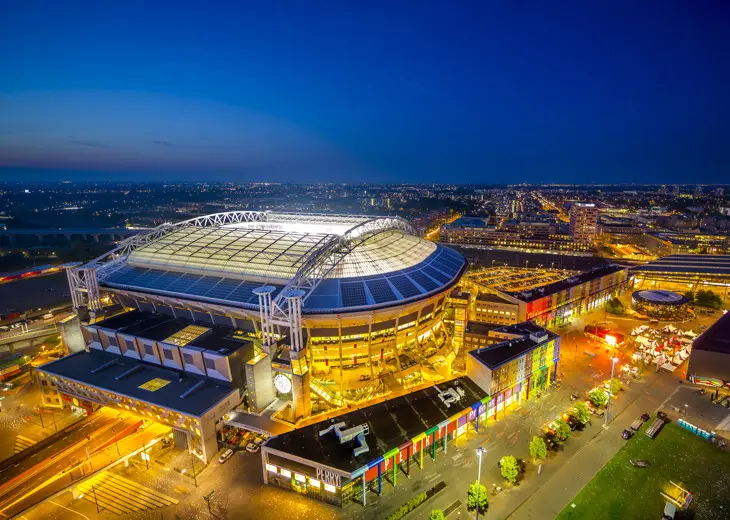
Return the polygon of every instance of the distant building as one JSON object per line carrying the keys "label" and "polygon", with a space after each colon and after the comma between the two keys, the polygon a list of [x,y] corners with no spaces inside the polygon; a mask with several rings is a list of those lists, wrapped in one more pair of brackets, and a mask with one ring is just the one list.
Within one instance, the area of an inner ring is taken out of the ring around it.
{"label": "distant building", "polygon": [[591,243],[596,236],[597,232],[598,212],[598,208],[593,203],[576,203],[571,207],[570,214],[570,232],[574,241],[584,243]]}
{"label": "distant building", "polygon": [[717,197],[723,197],[724,195],[724,188],[722,187],[718,187],[713,191],[713,195]]}
{"label": "distant building", "polygon": [[702,196],[703,192],[703,187],[701,186],[697,186],[696,188],[695,186],[694,195],[695,197],[699,197]]}
{"label": "distant building", "polygon": [[672,195],[676,197],[677,197],[681,194],[681,190],[679,186],[677,185],[673,185],[672,188]]}

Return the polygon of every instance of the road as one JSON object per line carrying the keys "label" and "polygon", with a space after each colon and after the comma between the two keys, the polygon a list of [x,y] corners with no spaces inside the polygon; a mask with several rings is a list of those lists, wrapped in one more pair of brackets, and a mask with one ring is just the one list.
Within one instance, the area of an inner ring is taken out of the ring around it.
{"label": "road", "polygon": [[128,431],[142,420],[128,415],[118,419],[113,410],[103,410],[96,413],[87,423],[36,454],[21,462],[4,470],[0,487],[0,515],[5,517],[14,515],[37,503],[70,484],[82,476],[113,462],[122,456],[137,450],[159,436],[166,428],[154,426],[138,433]]}

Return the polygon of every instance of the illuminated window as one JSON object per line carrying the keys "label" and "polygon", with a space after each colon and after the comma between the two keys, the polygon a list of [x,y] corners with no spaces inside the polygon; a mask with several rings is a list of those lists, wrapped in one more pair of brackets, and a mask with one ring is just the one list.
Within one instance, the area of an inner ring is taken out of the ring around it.
{"label": "illuminated window", "polygon": [[277,471],[277,467],[271,464],[266,463],[266,469],[271,472],[276,473]]}
{"label": "illuminated window", "polygon": [[324,489],[329,492],[334,493],[336,490],[335,486],[329,485],[331,484],[324,484]]}
{"label": "illuminated window", "polygon": [[291,477],[291,473],[290,471],[283,468],[282,467],[280,471],[282,476],[289,478]]}
{"label": "illuminated window", "polygon": [[298,474],[295,473],[295,480],[302,483],[306,481],[306,479],[304,475]]}
{"label": "illuminated window", "polygon": [[311,485],[316,488],[320,488],[320,481],[315,479],[310,478],[309,481],[310,485]]}

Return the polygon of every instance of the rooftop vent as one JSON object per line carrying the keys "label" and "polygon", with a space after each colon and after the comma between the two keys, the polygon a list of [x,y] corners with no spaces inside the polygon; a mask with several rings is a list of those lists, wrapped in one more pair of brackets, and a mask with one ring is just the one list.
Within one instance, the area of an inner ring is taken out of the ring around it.
{"label": "rooftop vent", "polygon": [[529,335],[529,338],[535,342],[538,343],[542,342],[548,339],[548,335],[547,332],[543,331],[537,331],[539,332],[534,332]]}
{"label": "rooftop vent", "polygon": [[441,391],[436,387],[437,390],[439,390],[438,397],[446,406],[448,409],[452,404],[456,403],[466,395],[461,387],[450,388],[445,391]]}
{"label": "rooftop vent", "polygon": [[341,422],[332,425],[325,429],[319,431],[319,437],[323,436],[333,430],[341,445],[355,439],[358,441],[359,445],[353,449],[353,453],[356,457],[369,451],[369,447],[364,437],[369,434],[369,424],[361,424],[345,430],[346,424],[347,423]]}

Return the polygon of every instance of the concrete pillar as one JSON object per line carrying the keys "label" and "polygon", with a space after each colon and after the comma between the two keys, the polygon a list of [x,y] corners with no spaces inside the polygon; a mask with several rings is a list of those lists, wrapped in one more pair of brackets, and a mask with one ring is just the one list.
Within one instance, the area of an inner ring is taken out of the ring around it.
{"label": "concrete pillar", "polygon": [[382,495],[382,463],[378,463],[378,478],[377,476],[378,482],[378,495]]}
{"label": "concrete pillar", "polygon": [[363,505],[364,507],[367,503],[367,499],[366,497],[367,493],[366,472],[363,472],[362,477],[362,488]]}

